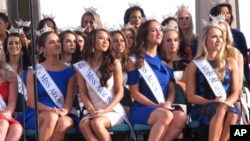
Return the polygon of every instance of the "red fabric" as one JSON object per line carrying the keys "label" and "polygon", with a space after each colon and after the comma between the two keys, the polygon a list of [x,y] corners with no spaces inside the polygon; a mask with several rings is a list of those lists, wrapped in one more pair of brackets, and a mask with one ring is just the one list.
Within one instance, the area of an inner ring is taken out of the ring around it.
{"label": "red fabric", "polygon": [[8,97],[9,93],[9,83],[10,82],[7,81],[3,82],[0,86],[0,93],[3,99],[6,103],[7,104]]}

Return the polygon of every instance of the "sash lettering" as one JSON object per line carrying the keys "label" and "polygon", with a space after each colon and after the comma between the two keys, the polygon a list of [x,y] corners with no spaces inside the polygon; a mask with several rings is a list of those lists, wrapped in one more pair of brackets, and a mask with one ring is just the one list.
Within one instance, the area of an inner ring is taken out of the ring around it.
{"label": "sash lettering", "polygon": [[203,74],[207,80],[213,92],[216,97],[222,97],[224,100],[225,102],[226,98],[226,92],[221,82],[221,81],[218,80],[217,75],[214,70],[211,66],[206,59],[202,58],[194,60],[194,62],[199,69]]}
{"label": "sash lettering", "polygon": [[[163,94],[160,83],[159,83],[158,79],[153,71],[147,62],[147,61],[144,60],[144,66],[142,68],[138,69],[138,70],[144,79],[151,91],[156,99],[157,99],[158,103],[165,102],[164,94]],[[136,60],[135,56],[130,56],[129,58],[130,58],[135,64]]]}
{"label": "sash lettering", "polygon": [[[78,62],[73,65],[79,72],[86,81],[93,89],[98,96],[107,104],[109,104],[111,101],[113,97],[113,96],[110,92],[110,91],[106,89],[107,88],[101,86],[100,81],[98,77],[94,71],[91,68],[86,61],[83,60]],[[131,135],[134,140],[135,140],[135,134],[133,133],[133,129],[128,118],[124,109],[120,103],[117,104],[117,105],[113,107],[113,110],[119,114],[121,115],[124,120],[130,127]]]}
{"label": "sash lettering", "polygon": [[63,107],[64,103],[64,97],[61,91],[50,76],[43,66],[39,64],[37,64],[36,68],[37,74],[36,72],[37,76],[37,77],[40,82],[50,97],[51,99],[54,103],[55,104],[59,107]]}

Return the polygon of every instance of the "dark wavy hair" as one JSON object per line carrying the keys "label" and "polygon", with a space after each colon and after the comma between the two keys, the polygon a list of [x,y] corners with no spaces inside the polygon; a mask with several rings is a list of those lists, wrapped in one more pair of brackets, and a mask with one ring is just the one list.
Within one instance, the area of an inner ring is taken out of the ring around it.
{"label": "dark wavy hair", "polygon": [[100,80],[101,86],[107,86],[107,82],[110,77],[112,76],[114,69],[114,65],[115,55],[113,51],[112,50],[112,43],[110,40],[110,35],[108,31],[104,29],[94,29],[88,34],[87,39],[84,45],[83,59],[87,61],[90,61],[92,58],[94,53],[93,49],[95,45],[96,38],[96,34],[97,36],[98,32],[103,31],[107,33],[109,38],[109,47],[107,51],[103,53],[102,59],[102,63],[99,69],[101,76]]}
{"label": "dark wavy hair", "polygon": [[4,49],[6,58],[6,62],[9,63],[10,59],[10,58],[7,47],[8,45],[8,40],[9,38],[15,36],[13,37],[18,37],[20,39],[21,47],[22,45],[21,52],[21,56],[19,57],[23,57],[19,59],[20,63],[19,61],[18,70],[16,71],[21,72],[23,71],[21,70],[27,70],[30,65],[31,67],[31,58],[28,51],[28,48],[25,43],[23,36],[19,36],[21,35],[18,33],[10,33],[6,38],[4,42]]}
{"label": "dark wavy hair", "polygon": [[[234,19],[232,11],[232,6],[228,3],[221,3],[211,8],[210,13],[210,15],[215,16],[219,15],[220,13],[220,8],[223,7],[227,7],[231,16],[231,20],[229,24],[231,26],[232,23]],[[211,17],[209,17],[210,21],[212,20]]]}
{"label": "dark wavy hair", "polygon": [[[136,68],[141,68],[144,64],[144,55],[146,51],[146,48],[148,44],[147,38],[149,34],[149,27],[152,22],[157,22],[158,24],[158,21],[153,19],[152,20],[148,20],[143,23],[140,27],[137,33],[138,33],[137,35],[136,42],[137,44],[134,51],[135,53],[135,55],[137,59],[135,64],[136,66]],[[160,51],[160,44],[158,48],[157,49],[159,53]]]}
{"label": "dark wavy hair", "polygon": [[82,55],[80,50],[80,46],[77,41],[77,38],[76,33],[70,30],[66,30],[62,32],[59,34],[59,39],[61,43],[62,47],[62,55],[64,51],[63,48],[63,42],[65,38],[65,35],[68,34],[73,34],[75,36],[76,40],[76,49],[74,53],[72,54],[72,58],[70,63],[73,64],[81,60],[82,59]]}
{"label": "dark wavy hair", "polygon": [[129,18],[131,14],[133,11],[137,11],[137,10],[141,12],[142,17],[146,18],[145,17],[145,14],[143,9],[141,7],[137,6],[134,6],[129,8],[125,11],[124,18],[124,24],[128,24],[129,20]]}

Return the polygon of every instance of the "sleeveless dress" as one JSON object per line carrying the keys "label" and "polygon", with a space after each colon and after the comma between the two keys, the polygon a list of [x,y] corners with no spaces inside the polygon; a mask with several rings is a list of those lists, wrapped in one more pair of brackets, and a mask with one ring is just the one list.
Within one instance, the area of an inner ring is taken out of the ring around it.
{"label": "sleeveless dress", "polygon": [[[89,83],[86,83],[90,100],[92,104],[95,109],[105,109],[108,105],[98,96]],[[111,111],[101,115],[109,119],[111,123],[111,126],[113,126],[117,124],[123,123],[123,119],[122,116],[117,113],[113,111]],[[108,91],[110,91],[113,96],[115,92],[114,85],[114,79],[113,75],[108,79],[107,83],[107,87],[106,87]],[[99,67],[97,67],[92,70],[97,74],[97,75],[100,79]]]}
{"label": "sleeveless dress", "polygon": [[[165,100],[167,98],[168,94],[168,86],[169,82],[173,80],[174,82],[173,71],[169,67],[162,63],[159,54],[158,54],[154,57],[150,56],[146,54],[145,53],[144,58],[150,66],[158,79],[162,89],[164,96]],[[155,106],[149,106],[143,105],[138,102],[135,99],[131,106],[130,113],[130,118],[131,124],[138,124],[136,123],[144,124],[148,124],[148,120],[151,113],[157,108],[159,107]],[[156,103],[158,103],[156,99],[145,81],[138,70],[134,70],[129,72],[128,73],[128,79],[127,84],[129,85],[133,85],[137,83],[139,83],[139,89],[140,93],[147,97],[149,99]]]}
{"label": "sleeveless dress", "polygon": [[[201,122],[204,125],[208,126],[212,117],[213,117],[216,111],[216,106],[219,104],[217,103],[209,103],[205,105],[193,105],[192,109],[191,109],[190,113],[192,120],[197,120]],[[201,71],[197,68],[196,73],[195,80],[196,78],[196,94],[198,94],[203,97],[211,100],[215,99],[215,96],[211,88],[206,79],[203,75]],[[226,65],[225,67],[226,73],[224,77],[224,81],[223,79],[222,84],[223,85],[226,91],[227,97],[229,96],[231,87],[231,77],[229,68],[227,64]],[[228,109],[229,111],[234,113],[239,114],[240,112],[237,108],[233,107],[229,107]],[[211,65],[212,67],[214,63],[214,61],[208,61]]]}
{"label": "sleeveless dress", "polygon": [[[48,73],[63,94],[65,99],[67,89],[67,85],[70,78],[75,74],[75,70],[73,68],[69,67],[66,68],[66,69],[58,71],[51,71],[47,70]],[[24,119],[25,121],[25,128],[28,129],[35,129],[35,112],[33,108],[29,107],[27,107],[24,112],[20,115],[19,115],[17,119],[21,122],[24,123]],[[47,106],[54,108],[54,107],[59,108],[52,100],[38,79],[37,81],[38,100],[38,101],[42,103]],[[77,115],[69,113],[68,116],[71,117],[74,122],[74,124],[76,127],[77,128],[79,122],[79,118]]]}
{"label": "sleeveless dress", "polygon": [[[7,106],[8,103],[9,91],[9,82],[8,81],[4,81],[0,86],[0,95],[1,95],[3,99]],[[18,121],[13,118],[11,118],[11,119],[0,116],[0,119],[4,119],[8,121],[10,123],[8,124],[16,123],[20,124],[19,121]]]}

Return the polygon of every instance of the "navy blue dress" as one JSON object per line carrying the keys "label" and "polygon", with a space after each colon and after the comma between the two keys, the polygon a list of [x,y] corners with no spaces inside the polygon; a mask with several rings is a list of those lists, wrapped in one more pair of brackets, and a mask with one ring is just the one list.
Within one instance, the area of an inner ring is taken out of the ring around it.
{"label": "navy blue dress", "polygon": [[[161,62],[161,59],[159,55],[157,55],[154,57],[150,56],[146,54],[145,53],[144,58],[148,63],[156,75],[160,83],[165,99],[167,98],[168,94],[167,95],[169,81],[173,80],[174,81],[173,75],[173,71],[167,66]],[[141,124],[146,124],[148,123],[148,119],[151,113],[158,107],[154,106],[146,106],[141,104],[135,100],[132,104],[131,106],[130,113],[130,120],[132,124],[140,123]],[[139,91],[146,97],[156,103],[158,103],[147,84],[137,69],[132,71],[128,72],[128,79],[127,84],[130,85],[135,85],[133,84],[139,83]]]}
{"label": "navy blue dress", "polygon": [[[217,103],[208,103],[210,104],[202,105],[194,105],[190,112],[190,113],[192,120],[196,120],[200,121],[203,125],[209,125],[211,119],[214,115],[216,111],[216,106],[219,104]],[[195,93],[207,99],[213,100],[214,98],[215,100],[215,96],[206,79],[200,70],[197,67],[195,79],[196,79],[196,91]],[[229,96],[231,88],[231,75],[227,64],[225,68],[226,72],[226,73],[222,82],[223,85],[226,91],[227,97]],[[228,107],[229,111],[235,113],[239,114],[239,110],[236,108]],[[213,67],[214,62],[213,61],[209,61],[209,62]]]}

